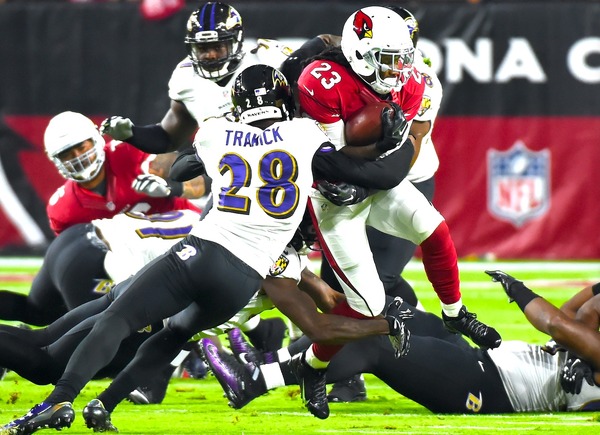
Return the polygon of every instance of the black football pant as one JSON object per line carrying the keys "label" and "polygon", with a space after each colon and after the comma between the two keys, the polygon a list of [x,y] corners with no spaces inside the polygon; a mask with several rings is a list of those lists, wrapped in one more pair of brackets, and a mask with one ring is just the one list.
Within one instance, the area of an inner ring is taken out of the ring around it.
{"label": "black football pant", "polygon": [[34,279],[28,295],[7,291],[0,291],[0,319],[18,321],[39,326],[48,325],[68,311],[88,301],[102,296],[98,284],[108,279],[104,266],[104,260],[107,250],[106,245],[97,238],[92,224],[78,224],[67,229],[54,239],[48,248],[41,267]]}
{"label": "black football pant", "polygon": [[74,400],[83,386],[103,367],[113,359],[122,341],[136,331],[159,320],[170,318],[169,326],[153,336],[141,347],[137,356],[115,381],[121,378],[132,382],[133,388],[142,383],[146,375],[155,373],[174,358],[188,339],[199,331],[211,328],[227,321],[243,307],[260,287],[262,277],[228,250],[217,244],[200,239],[194,236],[188,236],[165,253],[147,265],[130,280],[127,290],[104,311],[89,334],[76,349],[55,389],[46,400],[52,403]]}

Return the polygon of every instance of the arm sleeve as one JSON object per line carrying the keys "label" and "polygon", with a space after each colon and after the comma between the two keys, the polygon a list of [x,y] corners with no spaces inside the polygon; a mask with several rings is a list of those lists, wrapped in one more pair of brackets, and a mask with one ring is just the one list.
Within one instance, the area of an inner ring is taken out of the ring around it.
{"label": "arm sleeve", "polygon": [[133,136],[126,141],[138,149],[150,154],[163,154],[171,151],[171,141],[169,136],[165,130],[158,124],[152,124],[154,125],[140,126],[133,126],[132,128]]}
{"label": "arm sleeve", "polygon": [[175,181],[184,182],[205,174],[205,168],[204,164],[197,155],[193,147],[189,147],[178,155],[171,167],[169,174],[169,178]]}
{"label": "arm sleeve", "polygon": [[400,183],[406,176],[410,168],[410,164],[414,151],[412,144],[409,139],[397,150],[380,160],[372,161],[352,158],[338,151],[333,151],[331,144],[324,144],[317,152],[313,160],[313,175],[316,180],[341,181],[368,188],[383,190],[391,189]]}

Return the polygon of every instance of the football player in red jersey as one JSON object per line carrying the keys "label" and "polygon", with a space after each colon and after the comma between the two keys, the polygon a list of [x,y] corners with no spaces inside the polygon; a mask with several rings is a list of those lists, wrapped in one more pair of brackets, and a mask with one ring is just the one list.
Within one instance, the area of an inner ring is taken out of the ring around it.
{"label": "football player in red jersey", "polygon": [[106,143],[91,120],[81,114],[73,112],[63,112],[52,118],[44,134],[44,142],[47,155],[67,181],[48,200],[47,211],[51,229],[57,234],[76,223],[85,223],[95,219],[108,218],[122,212],[135,211],[151,214],[176,210],[190,209],[200,212],[198,208],[187,199],[179,197],[184,191],[181,183],[169,182],[148,173],[153,155],[145,153],[126,143],[117,141]]}
{"label": "football player in red jersey", "polygon": [[[415,157],[407,178],[429,201],[433,200],[435,185],[434,175],[438,169],[439,161],[431,136],[434,123],[441,104],[443,92],[441,84],[429,61],[417,47],[420,34],[418,22],[413,14],[404,8],[393,5],[385,5],[401,16],[407,24],[415,51],[414,67],[422,74],[425,90],[419,111],[410,126],[410,134],[415,135]],[[415,253],[416,245],[410,241],[381,232],[372,227],[367,226],[367,236],[377,270],[387,294],[393,297],[398,296],[415,307],[422,307],[412,287],[402,276],[403,270]],[[308,59],[319,54],[327,48],[341,45],[341,36],[326,34],[312,38],[305,43],[283,62],[280,69],[290,81],[296,84],[304,62]],[[366,399],[366,391],[363,378],[359,375],[350,379],[335,383],[328,397],[330,401],[342,402],[347,401],[358,401]],[[342,289],[326,258],[321,259],[321,278],[341,293]]]}
{"label": "football player in red jersey", "polygon": [[[199,214],[201,210],[188,200],[174,195],[185,193],[198,198],[204,193],[204,183],[201,177],[184,184],[168,181],[148,172],[153,156],[138,150],[126,143],[112,141],[106,144],[93,122],[82,114],[73,112],[63,112],[52,118],[45,132],[44,139],[47,155],[67,181],[53,194],[46,207],[51,228],[58,235],[71,228],[59,241],[55,239],[46,252],[46,266],[42,268],[36,277],[28,294],[0,290],[0,319],[18,321],[39,326],[48,324],[69,310],[88,301],[103,296],[101,283],[105,272],[92,261],[84,262],[80,257],[84,251],[89,258],[103,257],[107,249],[97,238],[91,237],[83,227],[72,228],[77,224],[84,224],[96,219],[110,218],[122,212],[145,212],[149,214],[182,210],[193,210]],[[96,286],[81,285],[81,276],[95,276],[99,279]],[[77,239],[81,239],[78,246],[73,242]]]}
{"label": "football player in red jersey", "polygon": [[[324,254],[334,270],[347,298],[347,304],[336,306],[334,313],[358,317],[371,317],[380,314],[384,307],[385,292],[376,270],[366,235],[366,225],[371,226],[382,232],[406,239],[421,246],[426,273],[441,301],[444,321],[450,330],[468,335],[477,345],[489,348],[497,347],[502,340],[496,331],[477,320],[475,314],[468,312],[461,299],[456,252],[445,219],[407,179],[389,191],[379,191],[362,202],[348,206],[337,206],[317,194],[312,195],[310,209],[319,228],[320,240]],[[408,28],[403,18],[389,8],[373,6],[360,9],[351,15],[345,24],[342,33],[341,48],[333,48],[322,53],[305,67],[298,80],[298,97],[302,111],[322,124],[338,148],[355,155],[381,154],[384,159],[386,150],[372,145],[359,148],[345,147],[344,122],[370,102],[386,100],[397,103],[408,121],[412,120],[419,110],[425,85],[419,72],[413,68],[414,48]],[[326,363],[339,348],[314,345],[305,354],[315,368],[324,367]],[[398,143],[408,147],[415,141],[405,142],[408,128]]]}

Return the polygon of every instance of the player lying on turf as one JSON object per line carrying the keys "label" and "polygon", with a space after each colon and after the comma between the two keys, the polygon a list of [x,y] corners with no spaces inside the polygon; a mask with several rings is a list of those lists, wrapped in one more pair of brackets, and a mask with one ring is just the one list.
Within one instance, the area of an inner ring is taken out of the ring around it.
{"label": "player lying on turf", "polygon": [[[451,341],[440,335],[430,336],[436,327],[427,326],[433,316],[440,329],[443,324],[438,317],[412,309],[409,305],[400,308],[411,309],[415,317],[404,320],[411,333],[410,350],[404,358],[395,359],[389,342],[378,337],[371,337],[347,344],[333,359],[328,367],[327,380],[332,383],[358,373],[372,373],[396,391],[437,413],[501,413],[524,412],[585,411],[600,411],[600,387],[596,384],[600,370],[598,320],[600,316],[600,297],[593,296],[600,291],[600,283],[586,288],[576,295],[560,310],[529,290],[523,283],[500,271],[486,271],[494,280],[500,282],[511,300],[515,300],[528,319],[537,329],[548,334],[569,352],[555,347],[539,346],[517,341],[504,342],[499,348],[490,350],[473,348],[462,339]],[[260,365],[260,374],[257,378],[255,361],[265,358],[254,353],[248,345],[232,345],[233,350],[245,348],[244,364],[232,356],[219,351],[209,342],[203,341],[202,346],[212,371],[223,386],[231,406],[239,409],[269,389],[295,383],[287,361]],[[272,361],[286,352],[267,355]]]}
{"label": "player lying on turf", "polygon": [[[341,343],[375,334],[387,335],[395,331],[397,343],[407,351],[409,336],[400,319],[408,313],[399,313],[399,301],[391,301],[384,317],[367,320],[360,320],[318,313],[314,301],[298,289],[297,284],[301,271],[301,259],[293,247],[289,245],[271,271],[271,276],[265,279],[262,291],[256,294],[247,306],[228,322],[217,328],[198,334],[195,338],[218,335],[244,324],[251,317],[276,305],[304,330],[306,337],[328,343]],[[4,365],[23,377],[37,384],[55,383],[59,379],[76,347],[93,327],[99,315],[127,288],[128,279],[115,287],[104,297],[79,306],[46,328],[35,330],[25,330],[5,325],[0,326],[0,364]],[[162,328],[162,322],[158,322],[125,339],[113,360],[98,373],[95,378],[114,377],[127,365],[143,342]],[[91,427],[103,431],[115,431],[109,413],[85,417]],[[303,274],[312,286],[316,284],[328,289],[331,299],[343,298],[342,294],[334,291],[318,278],[305,269]],[[111,412],[120,401],[102,393],[99,398]],[[311,375],[310,368],[301,365],[296,369],[307,372],[304,376]],[[453,337],[459,337],[449,333],[442,328],[442,332]],[[322,298],[319,305],[326,305]]]}

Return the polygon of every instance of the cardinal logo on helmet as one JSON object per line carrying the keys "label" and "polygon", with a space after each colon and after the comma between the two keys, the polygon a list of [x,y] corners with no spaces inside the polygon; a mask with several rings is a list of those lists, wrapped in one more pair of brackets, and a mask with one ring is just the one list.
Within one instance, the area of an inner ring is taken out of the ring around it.
{"label": "cardinal logo on helmet", "polygon": [[357,35],[359,39],[369,38],[373,38],[373,23],[371,17],[370,17],[362,11],[360,9],[355,15],[353,23],[353,30]]}

